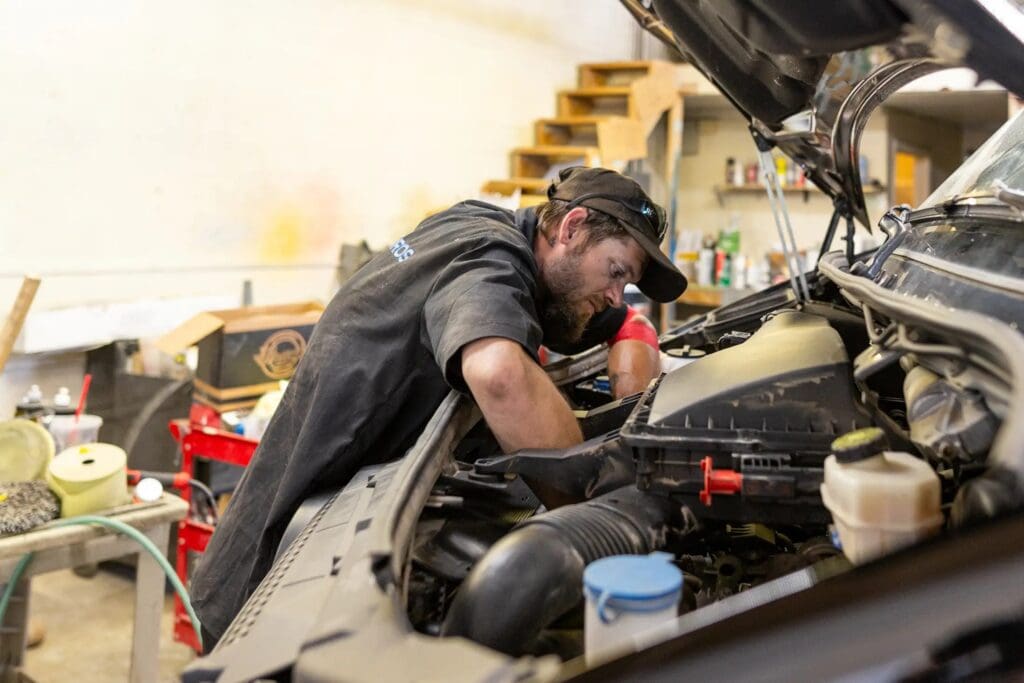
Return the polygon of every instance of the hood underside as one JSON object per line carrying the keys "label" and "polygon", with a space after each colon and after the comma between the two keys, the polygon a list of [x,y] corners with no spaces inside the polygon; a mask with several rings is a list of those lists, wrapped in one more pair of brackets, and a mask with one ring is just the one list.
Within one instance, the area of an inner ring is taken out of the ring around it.
{"label": "hood underside", "polygon": [[[659,37],[666,38],[730,100],[748,120],[755,139],[764,147],[775,146],[802,165],[809,179],[833,198],[842,214],[854,217],[869,228],[857,159],[860,134],[871,112],[886,98],[907,83],[935,70],[964,66],[975,69],[980,79],[992,79],[1016,94],[1024,93],[1024,16],[1020,0],[850,0],[824,3],[817,0],[654,0],[645,26],[662,28]],[[643,12],[633,0],[622,0],[635,15]]]}

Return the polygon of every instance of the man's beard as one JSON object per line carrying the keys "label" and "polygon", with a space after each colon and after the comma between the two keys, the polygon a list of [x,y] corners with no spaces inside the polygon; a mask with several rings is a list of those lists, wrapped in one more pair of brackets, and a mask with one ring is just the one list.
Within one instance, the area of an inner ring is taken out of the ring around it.
{"label": "man's beard", "polygon": [[579,342],[591,316],[579,310],[579,300],[574,297],[582,288],[582,277],[579,271],[579,267],[582,260],[582,251],[573,251],[554,263],[549,263],[542,274],[539,313],[545,344],[554,349],[561,347],[570,346]]}

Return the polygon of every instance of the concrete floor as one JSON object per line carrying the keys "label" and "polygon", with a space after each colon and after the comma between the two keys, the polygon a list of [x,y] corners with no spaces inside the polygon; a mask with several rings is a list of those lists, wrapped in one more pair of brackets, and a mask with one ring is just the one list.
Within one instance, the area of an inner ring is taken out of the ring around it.
{"label": "concrete floor", "polygon": [[[47,634],[40,645],[27,651],[24,673],[38,683],[74,681],[78,683],[105,683],[127,681],[132,637],[134,596],[134,570],[115,563],[104,563],[93,578],[81,578],[69,569],[33,577],[29,611],[33,619],[43,621]],[[173,597],[166,593],[161,631],[159,658],[161,682],[178,681],[180,672],[194,657],[193,650],[172,639]]]}

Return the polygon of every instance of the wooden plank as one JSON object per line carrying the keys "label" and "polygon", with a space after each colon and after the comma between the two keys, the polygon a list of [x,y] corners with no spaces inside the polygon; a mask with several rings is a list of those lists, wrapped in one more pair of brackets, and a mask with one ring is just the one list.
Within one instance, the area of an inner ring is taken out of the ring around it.
{"label": "wooden plank", "polygon": [[541,146],[520,148],[513,150],[511,157],[511,169],[510,176],[515,177],[543,178],[552,164],[571,160],[580,159],[583,165],[592,166],[600,165],[600,155],[598,147],[552,146]]}
{"label": "wooden plank", "polygon": [[[16,561],[27,552],[36,552],[52,548],[60,548],[111,535],[110,531],[103,527],[89,525],[57,526],[55,522],[50,522],[28,532],[0,537],[0,561],[12,558]],[[178,521],[186,516],[189,508],[188,503],[170,494],[165,494],[160,500],[153,503],[135,503],[96,513],[141,529],[167,522]],[[32,564],[27,571],[31,572]]]}
{"label": "wooden plank", "polygon": [[644,158],[647,154],[646,137],[639,121],[618,117],[608,119],[597,124],[597,137],[602,163],[606,165],[616,161],[625,161]]}
{"label": "wooden plank", "polygon": [[621,61],[616,61],[589,63],[581,64],[579,68],[586,68],[597,71],[626,70],[644,69],[648,68],[653,64],[657,63],[662,60],[623,60]]}
{"label": "wooden plank", "polygon": [[630,96],[631,92],[631,85],[623,86],[594,86],[582,87],[561,91],[562,94],[580,98],[620,97]]}
{"label": "wooden plank", "polygon": [[523,194],[520,198],[520,207],[524,207],[535,206],[547,202],[547,198],[546,195]]}
{"label": "wooden plank", "polygon": [[5,320],[0,332],[0,371],[2,371],[23,325],[28,312],[39,286],[40,280],[34,277],[25,276],[23,280],[11,310]]}
{"label": "wooden plank", "polygon": [[698,306],[717,307],[721,305],[722,299],[722,288],[712,287],[689,286],[679,298],[677,302]]}
{"label": "wooden plank", "polygon": [[622,87],[592,87],[561,91],[557,98],[557,113],[559,117],[574,116],[614,115],[631,117],[635,116],[633,101],[632,86]]}
{"label": "wooden plank", "polygon": [[512,194],[517,189],[525,193],[543,191],[550,185],[550,181],[542,178],[518,177],[513,178],[487,181],[481,189],[485,192],[508,195]]}
{"label": "wooden plank", "polygon": [[670,110],[678,97],[678,81],[680,77],[680,70],[669,65],[659,65],[652,68],[651,72],[644,78],[631,83],[633,109],[634,115],[641,123],[646,135],[650,134],[664,112]]}
{"label": "wooden plank", "polygon": [[536,123],[543,123],[547,125],[560,126],[577,126],[594,125],[600,122],[614,117],[606,115],[581,115],[577,116],[561,116],[538,119]]}
{"label": "wooden plank", "polygon": [[628,82],[644,76],[650,71],[652,61],[622,61],[616,62],[581,64],[578,68],[578,82],[580,86],[596,86],[605,85],[611,82]]}
{"label": "wooden plank", "polygon": [[622,116],[574,116],[537,120],[535,136],[538,145],[552,145],[595,146],[599,147],[602,163],[607,165],[616,161],[624,161],[646,157],[647,152],[643,131],[636,120]]}

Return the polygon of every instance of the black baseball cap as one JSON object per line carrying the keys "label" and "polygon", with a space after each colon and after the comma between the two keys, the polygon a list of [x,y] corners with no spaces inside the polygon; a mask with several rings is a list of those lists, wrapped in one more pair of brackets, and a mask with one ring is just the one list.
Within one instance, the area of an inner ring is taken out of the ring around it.
{"label": "black baseball cap", "polygon": [[637,182],[613,170],[577,166],[562,170],[557,181],[550,186],[547,192],[548,200],[568,201],[569,207],[584,206],[615,218],[641,246],[650,259],[637,285],[643,293],[659,302],[675,301],[687,288],[687,279],[659,247],[667,228],[664,210],[650,199]]}

